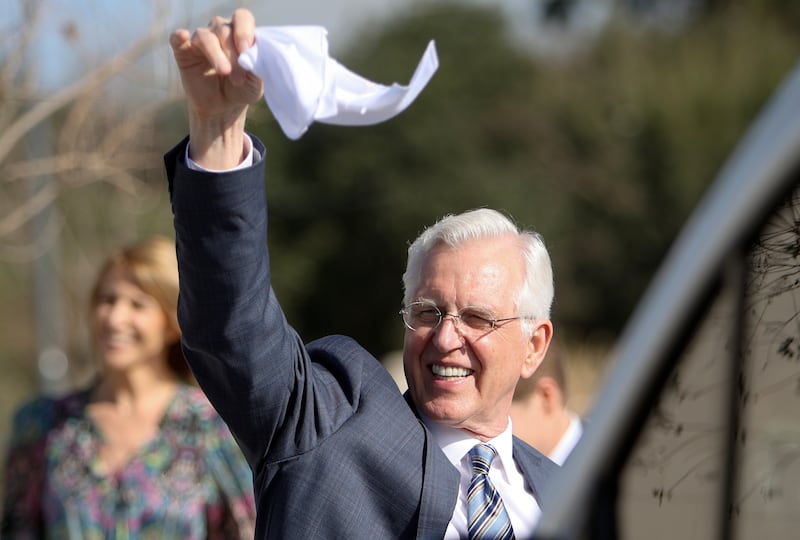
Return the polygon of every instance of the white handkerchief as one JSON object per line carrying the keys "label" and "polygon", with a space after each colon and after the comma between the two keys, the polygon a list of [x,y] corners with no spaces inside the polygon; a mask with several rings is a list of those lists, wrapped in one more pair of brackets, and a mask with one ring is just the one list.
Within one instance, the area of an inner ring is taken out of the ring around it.
{"label": "white handkerchief", "polygon": [[318,26],[273,26],[257,28],[255,45],[240,55],[238,61],[243,68],[256,74],[264,83],[265,101],[288,138],[299,139],[314,121],[340,125],[369,125],[385,121],[400,113],[410,105],[426,85],[438,68],[438,61],[434,41],[429,43],[408,85],[404,86],[396,83],[386,86],[372,82],[354,73],[329,56],[326,28]]}

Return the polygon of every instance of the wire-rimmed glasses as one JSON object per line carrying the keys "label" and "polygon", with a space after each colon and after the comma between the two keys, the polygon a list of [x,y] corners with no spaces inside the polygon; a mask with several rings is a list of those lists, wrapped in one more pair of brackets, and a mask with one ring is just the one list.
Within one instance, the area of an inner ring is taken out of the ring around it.
{"label": "wire-rimmed glasses", "polygon": [[453,318],[454,324],[462,329],[482,333],[494,330],[500,323],[525,318],[520,316],[501,318],[496,318],[488,311],[473,307],[467,307],[460,310],[455,314],[443,312],[435,303],[425,300],[413,302],[400,310],[405,326],[412,331],[430,331],[438,327],[447,316]]}

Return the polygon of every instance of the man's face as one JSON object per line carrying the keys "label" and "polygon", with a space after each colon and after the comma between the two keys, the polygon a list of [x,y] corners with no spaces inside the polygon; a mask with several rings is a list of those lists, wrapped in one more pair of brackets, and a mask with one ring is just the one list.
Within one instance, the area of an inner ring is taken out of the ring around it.
{"label": "man's face", "polygon": [[[404,342],[404,369],[413,401],[422,413],[437,422],[466,430],[487,441],[506,429],[510,405],[516,383],[520,377],[528,377],[535,371],[544,355],[552,333],[550,321],[536,321],[534,336],[526,336],[522,330],[520,320],[501,322],[492,330],[476,332],[452,317],[445,317],[439,326],[433,329],[406,330]],[[496,319],[518,316],[514,301],[523,279],[524,271],[517,240],[509,236],[498,239],[469,241],[456,249],[441,245],[434,248],[423,264],[418,289],[413,292],[412,299],[431,301],[444,313],[454,314],[466,308],[475,308],[488,312]]]}

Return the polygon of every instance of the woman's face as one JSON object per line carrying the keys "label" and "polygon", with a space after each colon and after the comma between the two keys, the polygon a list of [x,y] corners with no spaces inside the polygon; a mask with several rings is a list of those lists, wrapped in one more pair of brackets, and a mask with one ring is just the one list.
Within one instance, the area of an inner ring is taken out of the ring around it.
{"label": "woman's face", "polygon": [[105,369],[125,371],[141,367],[160,367],[167,362],[168,347],[178,339],[176,332],[170,328],[167,317],[157,300],[145,292],[134,283],[128,275],[120,271],[112,271],[102,280],[92,313],[95,348],[96,352]]}

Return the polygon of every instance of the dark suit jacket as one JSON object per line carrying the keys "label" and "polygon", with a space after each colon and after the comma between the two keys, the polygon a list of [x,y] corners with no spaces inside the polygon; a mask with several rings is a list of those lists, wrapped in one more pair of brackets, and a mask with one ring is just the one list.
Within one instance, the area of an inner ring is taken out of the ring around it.
{"label": "dark suit jacket", "polygon": [[[267,249],[267,208],[264,190],[264,159],[246,170],[217,174],[198,173],[185,167],[185,140],[165,156],[173,208],[180,276],[179,314],[184,350],[197,380],[236,437],[254,473],[257,508],[257,538],[345,538],[349,539],[442,538],[457,501],[459,476],[380,363],[352,339],[341,336],[326,337],[306,345],[287,322],[270,285],[269,255]],[[557,466],[525,443],[514,439],[514,457],[539,503],[546,478]],[[254,138],[257,153],[265,155],[264,146]]]}

